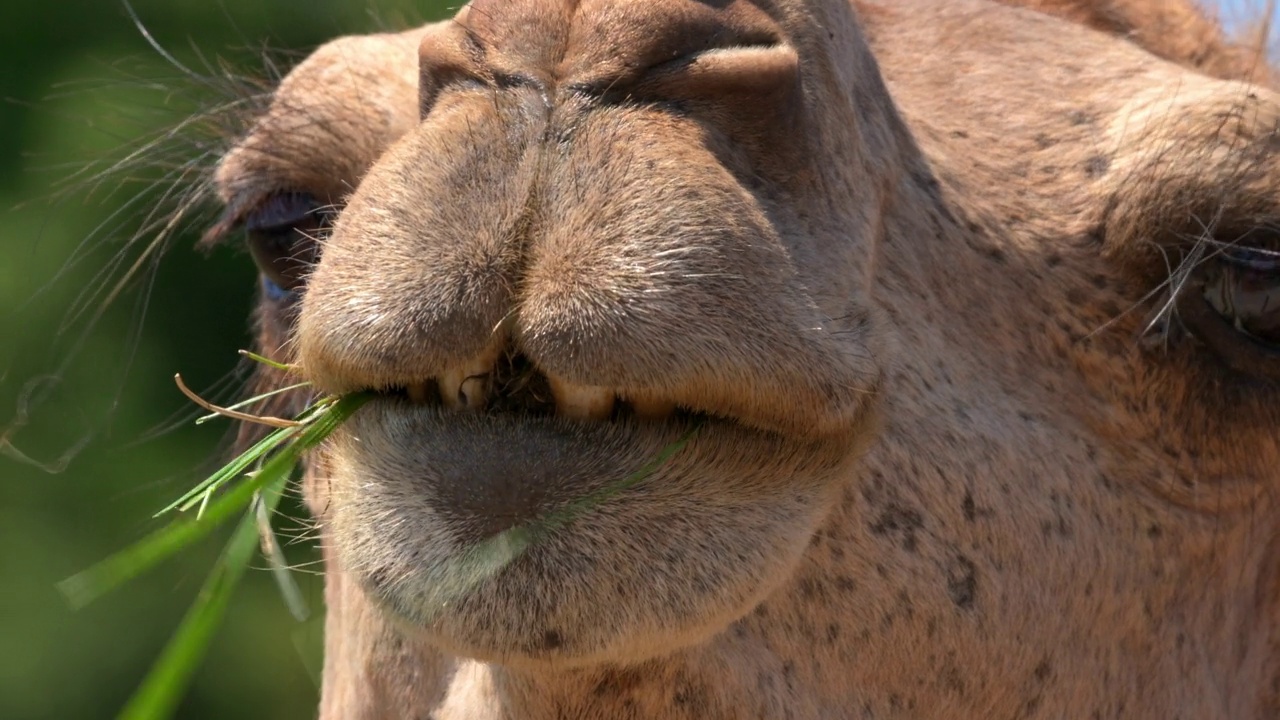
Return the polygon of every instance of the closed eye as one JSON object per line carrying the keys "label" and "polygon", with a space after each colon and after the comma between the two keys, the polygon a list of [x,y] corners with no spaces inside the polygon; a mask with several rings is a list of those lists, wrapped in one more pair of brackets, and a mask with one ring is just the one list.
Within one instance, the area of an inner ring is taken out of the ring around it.
{"label": "closed eye", "polygon": [[1179,319],[1186,329],[1233,370],[1256,377],[1280,380],[1280,242],[1253,234],[1218,250],[1195,268],[1185,286],[1179,292],[1177,304]]}
{"label": "closed eye", "polygon": [[319,256],[319,239],[332,225],[332,213],[311,194],[299,192],[273,194],[244,215],[243,225],[249,250],[265,281],[270,295],[274,285],[279,291],[278,295],[292,292],[302,285]]}

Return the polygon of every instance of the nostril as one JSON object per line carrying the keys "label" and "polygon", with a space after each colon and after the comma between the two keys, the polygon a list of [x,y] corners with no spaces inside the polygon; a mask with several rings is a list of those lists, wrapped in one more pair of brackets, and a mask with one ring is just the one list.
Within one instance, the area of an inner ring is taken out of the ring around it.
{"label": "nostril", "polygon": [[439,377],[439,389],[445,405],[452,409],[463,409],[478,410],[484,408],[489,398],[492,376],[495,371],[495,366],[502,353],[500,345],[493,345],[478,355],[463,362],[454,364],[446,368]]}

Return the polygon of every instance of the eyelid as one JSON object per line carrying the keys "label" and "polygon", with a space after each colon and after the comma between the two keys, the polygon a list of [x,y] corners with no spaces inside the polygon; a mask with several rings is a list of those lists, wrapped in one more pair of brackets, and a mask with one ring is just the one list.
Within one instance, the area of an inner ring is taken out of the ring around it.
{"label": "eyelid", "polygon": [[309,193],[298,191],[272,193],[264,198],[243,215],[241,222],[248,231],[261,231],[284,228],[296,225],[314,218],[323,220],[323,206],[319,200]]}
{"label": "eyelid", "polygon": [[[261,230],[285,226],[299,221],[312,214],[324,212],[325,207],[308,192],[293,190],[277,190],[247,197],[235,199],[228,203],[220,216],[202,235],[197,245],[207,248],[215,246],[240,229]],[[285,198],[310,198],[311,209],[305,213],[281,218],[279,222],[253,223],[253,216],[270,203]]]}
{"label": "eyelid", "polygon": [[200,248],[210,248],[219,244],[242,226],[246,215],[253,210],[254,204],[241,202],[233,202],[227,204],[219,218],[205,230],[197,244]]}

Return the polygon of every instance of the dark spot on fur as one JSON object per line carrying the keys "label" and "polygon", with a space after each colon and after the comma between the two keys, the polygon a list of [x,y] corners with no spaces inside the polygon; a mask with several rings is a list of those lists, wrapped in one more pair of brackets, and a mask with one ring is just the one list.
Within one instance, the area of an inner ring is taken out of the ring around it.
{"label": "dark spot on fur", "polygon": [[942,685],[950,691],[961,697],[965,696],[966,688],[964,680],[960,673],[959,669],[952,660],[948,660],[941,674]]}
{"label": "dark spot on fur", "polygon": [[973,562],[961,554],[953,559],[946,569],[948,594],[955,605],[962,610],[971,609],[975,603],[977,579],[976,567]]}
{"label": "dark spot on fur", "polygon": [[1109,170],[1110,164],[1110,158],[1102,155],[1096,155],[1089,158],[1085,164],[1085,173],[1090,178],[1097,178],[1102,176]]}
{"label": "dark spot on fur", "polygon": [[976,504],[970,491],[966,490],[961,505],[962,512],[966,521],[973,522],[976,517]]}
{"label": "dark spot on fur", "polygon": [[1079,126],[1089,124],[1093,122],[1093,118],[1091,114],[1082,110],[1074,110],[1067,113],[1067,118],[1070,123],[1075,126]]}
{"label": "dark spot on fur", "polygon": [[563,639],[559,631],[553,630],[548,630],[544,632],[542,639],[542,649],[547,650],[552,650],[559,649],[563,644]]}
{"label": "dark spot on fur", "polygon": [[802,596],[809,600],[819,599],[825,597],[826,591],[825,585],[821,582],[812,577],[804,577],[799,582],[799,586]]}
{"label": "dark spot on fur", "polygon": [[913,553],[917,548],[917,540],[916,533],[923,525],[923,516],[916,510],[904,506],[896,502],[890,502],[870,528],[871,532],[876,535],[900,534],[903,549]]}
{"label": "dark spot on fur", "polygon": [[910,594],[908,590],[904,588],[899,591],[896,595],[896,599],[901,607],[905,610],[906,614],[911,615],[913,614],[913,602]]}
{"label": "dark spot on fur", "polygon": [[1063,496],[1055,492],[1050,492],[1050,500],[1054,515],[1053,519],[1046,519],[1041,522],[1041,529],[1044,536],[1049,537],[1054,535],[1066,538],[1071,537],[1073,533],[1069,518],[1074,514],[1074,504],[1070,497]]}
{"label": "dark spot on fur", "polygon": [[677,681],[675,690],[673,694],[673,701],[677,706],[688,707],[690,711],[701,711],[705,709],[707,704],[705,694],[702,690],[691,683],[687,678],[681,677]]}
{"label": "dark spot on fur", "polygon": [[643,680],[644,676],[641,672],[632,670],[610,671],[599,680],[593,692],[597,697],[615,697],[632,692]]}
{"label": "dark spot on fur", "polygon": [[982,252],[987,258],[998,264],[1003,264],[1007,263],[1007,256],[1004,250],[1000,248],[992,246],[983,248]]}
{"label": "dark spot on fur", "polygon": [[1148,527],[1147,532],[1148,538],[1157,539],[1161,537],[1163,533],[1161,526],[1154,523]]}
{"label": "dark spot on fur", "polygon": [[384,566],[379,566],[371,569],[364,574],[365,584],[372,593],[376,595],[382,595],[387,591],[390,580],[390,572],[388,568]]}
{"label": "dark spot on fur", "polygon": [[1039,149],[1046,149],[1057,144],[1057,140],[1044,133],[1039,133],[1034,137],[1034,141]]}
{"label": "dark spot on fur", "polygon": [[1052,670],[1051,664],[1049,658],[1045,657],[1034,669],[1033,673],[1036,680],[1042,683],[1048,679],[1051,674]]}
{"label": "dark spot on fur", "polygon": [[855,584],[854,580],[847,576],[841,575],[837,575],[834,580],[836,588],[841,592],[846,593],[852,592],[855,588]]}

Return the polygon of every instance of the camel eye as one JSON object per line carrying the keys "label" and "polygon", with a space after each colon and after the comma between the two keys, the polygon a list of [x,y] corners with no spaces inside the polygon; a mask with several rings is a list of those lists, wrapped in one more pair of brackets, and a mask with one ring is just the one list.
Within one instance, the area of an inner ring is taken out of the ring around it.
{"label": "camel eye", "polygon": [[1200,265],[1179,295],[1178,309],[1180,318],[1187,329],[1234,370],[1262,378],[1280,379],[1280,252],[1273,243],[1262,246],[1238,243],[1222,250]]}
{"label": "camel eye", "polygon": [[283,292],[290,292],[302,285],[319,252],[318,239],[331,226],[331,214],[311,195],[304,193],[281,193],[269,197],[245,217],[244,223],[250,252],[265,280]]}

